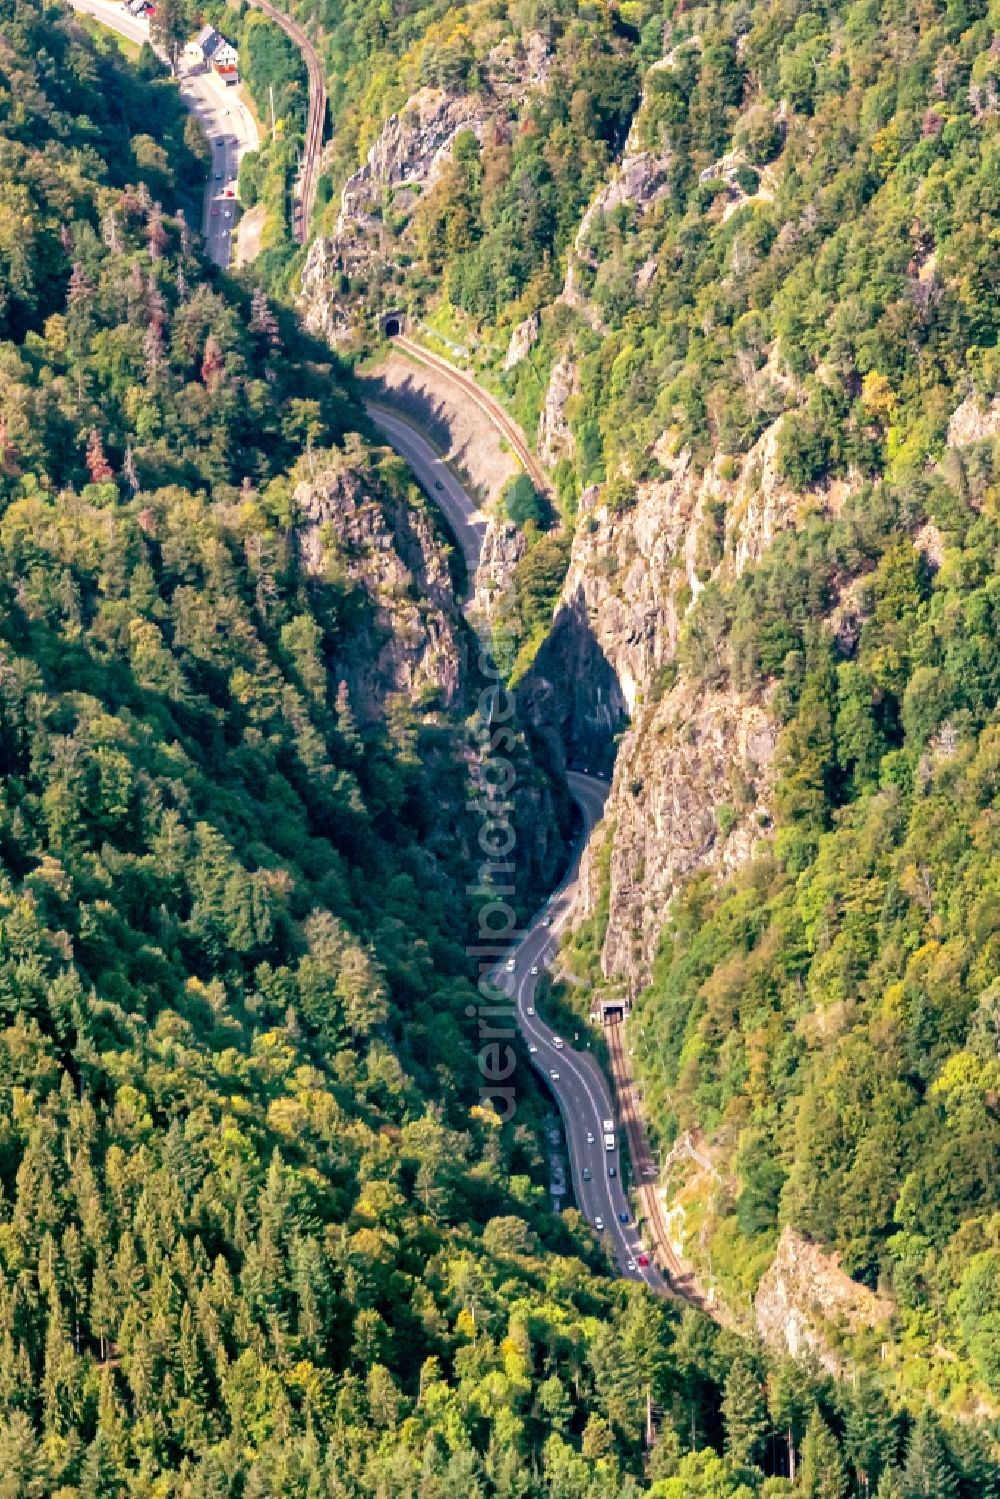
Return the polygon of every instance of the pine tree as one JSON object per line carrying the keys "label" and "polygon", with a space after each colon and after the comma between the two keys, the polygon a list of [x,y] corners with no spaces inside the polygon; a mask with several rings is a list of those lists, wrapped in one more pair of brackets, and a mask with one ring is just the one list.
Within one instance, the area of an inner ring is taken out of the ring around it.
{"label": "pine tree", "polygon": [[767,1434],[769,1426],[763,1388],[755,1365],[745,1356],[741,1354],[734,1359],[726,1378],[722,1406],[726,1449],[734,1462],[741,1466],[752,1466]]}
{"label": "pine tree", "polygon": [[0,1426],[0,1499],[46,1499],[52,1490],[46,1455],[40,1448],[30,1417],[24,1411],[14,1410]]}
{"label": "pine tree", "polygon": [[350,700],[349,688],[346,680],[341,680],[338,687],[335,704],[337,732],[346,749],[355,757],[363,752],[363,743],[357,721]]}
{"label": "pine tree", "polygon": [[902,1477],[903,1499],[955,1499],[958,1493],[958,1482],[942,1440],[936,1418],[926,1409],[919,1415],[910,1435]]}
{"label": "pine tree", "polygon": [[850,1392],[846,1412],[844,1448],[860,1489],[866,1493],[872,1489],[884,1467],[895,1459],[897,1450],[897,1433],[888,1402],[870,1378],[860,1377]]}
{"label": "pine tree", "polygon": [[994,1442],[989,1432],[981,1427],[963,1422],[957,1424],[949,1433],[949,1444],[953,1463],[959,1475],[961,1495],[980,1499],[1000,1499],[1000,1466],[994,1456]]}
{"label": "pine tree", "polygon": [[114,1499],[125,1492],[124,1477],[115,1460],[111,1444],[100,1426],[87,1450],[82,1467],[79,1488],[80,1499]]}
{"label": "pine tree", "polygon": [[115,1329],[116,1313],[116,1301],[110,1276],[105,1252],[102,1248],[99,1252],[92,1280],[89,1317],[91,1333],[98,1338],[100,1359],[103,1364],[107,1356],[108,1343]]}
{"label": "pine tree", "polygon": [[805,1499],[842,1499],[847,1490],[847,1477],[837,1440],[815,1406],[808,1422],[802,1446],[800,1480],[800,1490]]}
{"label": "pine tree", "polygon": [[613,1440],[608,1422],[595,1413],[589,1417],[581,1439],[581,1452],[584,1458],[593,1461],[610,1455],[613,1450]]}
{"label": "pine tree", "polygon": [[787,1451],[788,1477],[794,1482],[796,1474],[796,1452],[802,1436],[808,1408],[802,1368],[793,1359],[781,1359],[769,1375],[767,1388],[768,1404],[773,1429],[778,1433],[783,1433]]}

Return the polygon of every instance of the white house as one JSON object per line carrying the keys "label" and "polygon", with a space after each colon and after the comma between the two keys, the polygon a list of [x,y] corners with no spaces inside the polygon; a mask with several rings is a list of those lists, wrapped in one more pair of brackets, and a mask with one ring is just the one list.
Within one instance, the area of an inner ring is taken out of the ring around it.
{"label": "white house", "polygon": [[213,67],[218,74],[228,77],[236,73],[238,66],[238,50],[229,42],[211,25],[205,25],[195,39],[195,44],[207,64]]}

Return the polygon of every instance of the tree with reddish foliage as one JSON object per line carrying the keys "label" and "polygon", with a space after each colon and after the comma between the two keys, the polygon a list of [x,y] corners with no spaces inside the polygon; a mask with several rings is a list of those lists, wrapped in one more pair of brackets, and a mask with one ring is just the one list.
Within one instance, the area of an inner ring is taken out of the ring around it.
{"label": "tree with reddish foliage", "polygon": [[150,258],[154,262],[163,258],[168,242],[160,206],[157,202],[150,210],[147,227],[147,242]]}
{"label": "tree with reddish foliage", "polygon": [[90,474],[92,482],[96,484],[110,482],[113,477],[113,471],[105,455],[101,435],[95,426],[90,433],[86,453],[86,465]]}
{"label": "tree with reddish foliage", "polygon": [[280,335],[277,320],[270,306],[264,289],[259,287],[254,290],[252,301],[251,317],[249,326],[251,331],[262,336],[271,348],[276,348],[280,343]]}
{"label": "tree with reddish foliage", "polygon": [[215,391],[220,383],[225,372],[225,366],[221,347],[215,335],[210,333],[205,342],[203,359],[201,369],[201,376],[204,384],[211,391]]}
{"label": "tree with reddish foliage", "polygon": [[68,312],[89,307],[94,297],[94,284],[81,262],[74,262],[67,287],[67,294],[66,303]]}

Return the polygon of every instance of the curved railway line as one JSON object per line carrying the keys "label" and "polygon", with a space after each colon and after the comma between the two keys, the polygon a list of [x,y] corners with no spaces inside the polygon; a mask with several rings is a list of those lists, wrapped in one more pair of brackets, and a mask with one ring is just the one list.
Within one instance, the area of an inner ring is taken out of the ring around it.
{"label": "curved railway line", "polygon": [[327,104],[326,87],[319,56],[304,28],[266,0],[249,0],[250,5],[264,13],[286,34],[300,52],[306,65],[309,95],[306,127],[297,197],[293,204],[293,234],[298,243],[305,244],[313,210]]}
{"label": "curved railway line", "polygon": [[612,1018],[604,1028],[608,1043],[620,1127],[625,1130],[635,1181],[635,1193],[653,1243],[656,1260],[673,1293],[711,1315],[717,1315],[716,1310],[710,1306],[685,1270],[672,1246],[663,1208],[657,1188],[657,1176],[643,1125],[637,1109],[635,1092],[622,1035],[622,1022]]}
{"label": "curved railway line", "polygon": [[522,432],[499,404],[473,380],[441,357],[431,352],[401,333],[393,336],[392,342],[412,358],[440,373],[457,385],[475,404],[506,439],[539,493],[551,498],[552,492],[549,480],[528,447]]}

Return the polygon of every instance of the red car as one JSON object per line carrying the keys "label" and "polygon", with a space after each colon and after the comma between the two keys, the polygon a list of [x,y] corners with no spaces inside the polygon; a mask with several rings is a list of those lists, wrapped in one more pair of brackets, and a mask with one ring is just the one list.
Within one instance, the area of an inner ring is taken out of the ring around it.
{"label": "red car", "polygon": [[637,1262],[639,1266],[648,1267],[649,1263],[649,1257],[645,1254],[641,1254],[637,1256]]}

